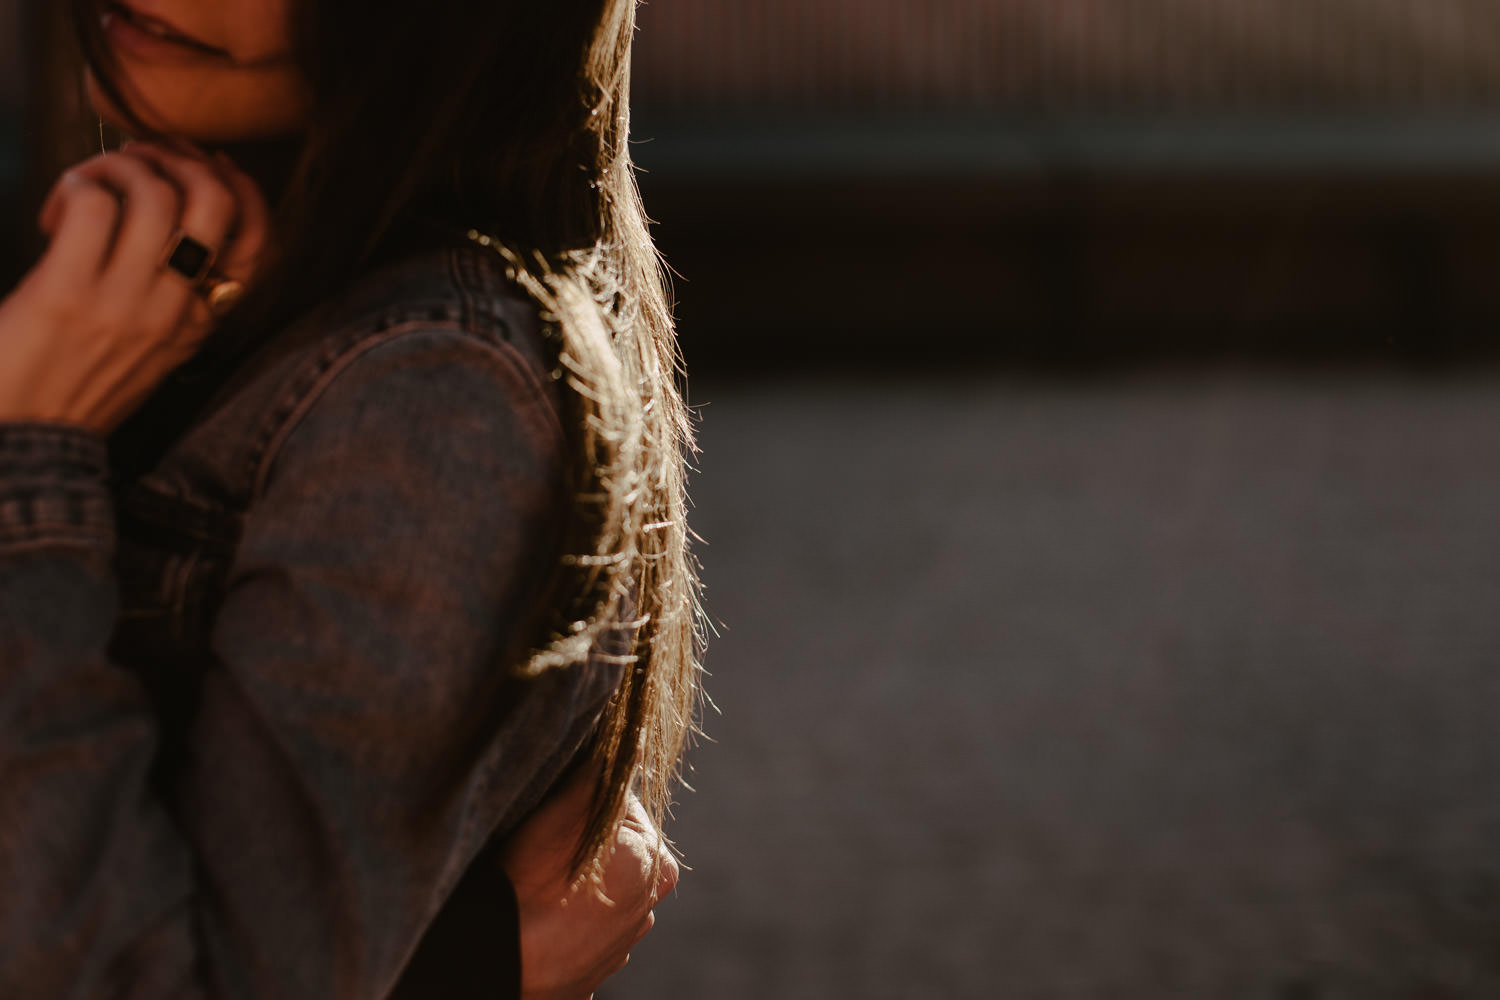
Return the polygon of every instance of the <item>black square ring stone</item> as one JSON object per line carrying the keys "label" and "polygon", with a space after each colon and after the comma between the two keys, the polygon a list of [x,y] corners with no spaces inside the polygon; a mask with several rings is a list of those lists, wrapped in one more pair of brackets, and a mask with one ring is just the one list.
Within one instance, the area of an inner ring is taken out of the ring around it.
{"label": "black square ring stone", "polygon": [[176,244],[165,261],[166,266],[177,272],[190,282],[195,284],[201,280],[207,272],[214,257],[214,252],[208,247],[184,233],[179,233]]}

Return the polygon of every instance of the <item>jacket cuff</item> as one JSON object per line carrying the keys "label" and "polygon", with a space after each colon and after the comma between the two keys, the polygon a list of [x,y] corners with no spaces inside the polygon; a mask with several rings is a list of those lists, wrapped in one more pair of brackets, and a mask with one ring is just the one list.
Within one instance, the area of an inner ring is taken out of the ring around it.
{"label": "jacket cuff", "polygon": [[114,525],[109,479],[108,447],[102,435],[83,426],[38,422],[0,422],[0,553],[51,544],[113,547]]}

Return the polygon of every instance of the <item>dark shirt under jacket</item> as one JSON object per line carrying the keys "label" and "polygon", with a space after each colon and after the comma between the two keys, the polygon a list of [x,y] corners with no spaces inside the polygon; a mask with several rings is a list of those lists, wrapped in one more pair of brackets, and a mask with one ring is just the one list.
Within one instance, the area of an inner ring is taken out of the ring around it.
{"label": "dark shirt under jacket", "polygon": [[[198,406],[143,468],[130,468],[129,425],[113,440],[63,424],[0,422],[0,998],[355,1000],[436,994],[423,983],[469,984],[472,996],[513,997],[519,978],[513,897],[492,857],[494,846],[539,800],[583,745],[620,673],[602,662],[519,681],[507,671],[557,559],[567,498],[559,387],[534,306],[504,281],[497,256],[481,247],[444,245],[394,259],[236,364],[210,405]],[[159,391],[147,438],[168,426],[179,374]]]}

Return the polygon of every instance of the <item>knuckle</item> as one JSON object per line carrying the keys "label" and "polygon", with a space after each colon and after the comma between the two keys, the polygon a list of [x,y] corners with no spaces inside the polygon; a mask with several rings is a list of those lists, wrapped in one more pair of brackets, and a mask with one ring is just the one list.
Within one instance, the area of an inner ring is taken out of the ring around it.
{"label": "knuckle", "polygon": [[235,200],[230,193],[215,181],[205,181],[202,185],[193,189],[193,198],[197,206],[204,214],[213,219],[215,223],[224,224],[234,217],[237,211]]}
{"label": "knuckle", "polygon": [[164,163],[170,164],[173,172],[196,182],[208,182],[216,179],[217,175],[208,162],[200,158],[179,153],[175,155],[169,155],[163,158]]}
{"label": "knuckle", "polygon": [[72,211],[97,199],[101,202],[105,198],[115,201],[113,193],[98,184],[86,175],[76,170],[71,170],[61,175],[48,196],[49,204],[55,202],[60,209]]}
{"label": "knuckle", "polygon": [[65,180],[91,177],[108,169],[110,162],[110,154],[95,154],[94,156],[76,163],[66,169],[61,176],[60,180]]}
{"label": "knuckle", "polygon": [[680,872],[679,865],[669,852],[664,852],[662,857],[658,882],[658,898],[671,894],[675,889],[680,879]]}
{"label": "knuckle", "polygon": [[141,178],[137,183],[136,193],[147,203],[164,209],[177,210],[183,198],[177,187],[169,181],[153,174]]}
{"label": "knuckle", "polygon": [[74,213],[85,221],[101,225],[111,223],[120,210],[119,200],[113,193],[98,185],[84,182],[70,185],[70,191],[64,196],[65,212]]}
{"label": "knuckle", "polygon": [[212,210],[222,210],[233,205],[233,194],[223,180],[210,166],[198,160],[182,157],[173,162],[173,167],[186,191],[190,192],[194,200]]}
{"label": "knuckle", "polygon": [[157,201],[180,198],[180,191],[173,178],[159,170],[151,161],[127,152],[110,156],[112,161],[106,168],[112,177],[118,177],[135,197]]}

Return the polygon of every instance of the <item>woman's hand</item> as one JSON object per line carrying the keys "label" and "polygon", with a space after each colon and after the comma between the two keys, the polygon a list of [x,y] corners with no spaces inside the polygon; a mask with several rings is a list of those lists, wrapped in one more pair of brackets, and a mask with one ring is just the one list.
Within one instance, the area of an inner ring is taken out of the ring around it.
{"label": "woman's hand", "polygon": [[506,845],[501,862],[517,894],[520,915],[523,1000],[584,1000],[627,963],[630,951],[654,925],[653,906],[676,887],[678,864],[634,793],[629,796],[626,813],[604,863],[603,899],[588,880],[574,880],[569,869],[572,855],[583,834],[594,787],[594,770],[584,767],[528,819]]}
{"label": "woman's hand", "polygon": [[212,269],[215,275],[249,284],[268,235],[268,207],[256,184],[226,158],[173,150],[160,143],[133,142],[118,152],[97,156],[64,172],[45,201],[38,222],[51,241],[40,261],[0,304],[0,419],[72,423],[107,434],[143,402],[168,373],[191,357],[213,326],[214,316],[192,282],[164,264],[178,231],[219,252]]}

